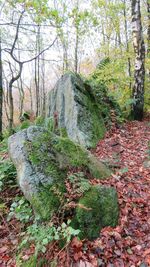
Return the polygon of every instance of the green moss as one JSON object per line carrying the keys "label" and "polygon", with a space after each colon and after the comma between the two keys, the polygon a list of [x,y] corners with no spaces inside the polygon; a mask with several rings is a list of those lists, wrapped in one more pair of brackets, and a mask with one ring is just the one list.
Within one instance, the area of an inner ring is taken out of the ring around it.
{"label": "green moss", "polygon": [[40,126],[44,126],[45,122],[45,117],[43,116],[38,116],[35,120],[35,125]]}
{"label": "green moss", "polygon": [[[82,107],[82,103],[79,107],[78,114],[78,120],[77,124],[78,124],[81,131],[81,132],[86,133],[87,133],[89,142],[89,146],[87,143],[87,146],[91,148],[95,147],[99,139],[103,138],[106,131],[105,124],[98,106],[94,97],[92,93],[92,88],[91,90],[90,86],[86,88],[86,84],[85,87],[87,90],[89,94],[85,95],[84,98],[84,108]],[[78,102],[82,102],[82,99],[78,99],[77,103]]]}
{"label": "green moss", "polygon": [[93,186],[85,195],[85,196],[80,199],[78,208],[76,210],[76,214],[75,218],[74,223],[81,230],[81,234],[80,237],[82,238],[86,238],[93,239],[99,237],[100,230],[104,227],[107,226],[112,226],[112,227],[116,226],[118,219],[118,208],[117,195],[115,189],[107,187],[99,186]]}
{"label": "green moss", "polygon": [[39,267],[48,266],[48,263],[46,259],[45,258],[41,259],[43,258],[38,259],[40,258],[37,259],[36,256],[32,255],[34,256],[31,256],[29,260],[26,261],[21,263],[22,264],[16,265],[19,267]]}
{"label": "green moss", "polygon": [[98,108],[97,104],[93,103],[90,100],[89,104],[88,104],[91,111],[92,116],[91,121],[92,119],[92,136],[93,140],[92,145],[94,147],[96,146],[98,141],[103,138],[106,131],[106,130],[103,118],[102,117],[101,113],[98,109]]}
{"label": "green moss", "polygon": [[35,213],[39,216],[44,220],[49,220],[55,212],[57,212],[61,202],[63,198],[64,188],[61,184],[61,186],[58,186],[58,184],[47,187],[41,186],[40,188],[40,192],[32,197],[31,201],[30,201],[34,208]]}
{"label": "green moss", "polygon": [[93,73],[93,75],[91,75],[90,79],[86,80],[85,85],[86,88],[93,99],[93,101],[96,105],[98,113],[97,115],[98,115],[100,119],[99,128],[101,125],[103,129],[102,134],[105,132],[105,126],[107,129],[111,127],[112,124],[111,119],[111,110],[114,110],[116,115],[116,119],[118,119],[118,123],[122,115],[122,113],[119,105],[116,100],[112,96],[108,94],[108,89],[104,82],[98,78],[96,73]]}
{"label": "green moss", "polygon": [[62,137],[67,138],[68,136],[66,128],[60,128],[59,130],[61,138]]}
{"label": "green moss", "polygon": [[30,259],[29,259],[26,261],[22,263],[20,264],[22,265],[19,264],[20,267],[36,267],[37,265],[37,260],[35,256],[31,256]]}
{"label": "green moss", "polygon": [[57,178],[65,178],[65,176],[70,167],[83,167],[89,170],[93,177],[98,178],[104,178],[109,177],[111,173],[109,169],[103,164],[99,161],[84,148],[70,140],[68,137],[57,136],[51,133],[44,133],[36,140],[32,143],[33,144],[29,143],[28,148],[29,154],[29,158],[32,163],[41,167],[43,164],[43,172],[47,175]]}
{"label": "green moss", "polygon": [[82,149],[80,145],[74,143],[68,138],[60,137],[56,137],[55,140],[54,145],[54,149],[55,147],[56,151],[63,155],[70,166],[75,167],[77,167],[86,166],[88,161],[87,158],[87,152],[86,152]]}
{"label": "green moss", "polygon": [[31,127],[31,124],[29,120],[24,120],[26,121],[23,121],[20,127],[20,131],[21,130],[28,128],[30,125]]}
{"label": "green moss", "polygon": [[95,157],[91,154],[89,152],[89,157],[88,155],[89,160],[88,167],[90,171],[90,172],[94,178],[101,179],[103,179],[108,177],[112,174],[111,173],[110,169],[109,169]]}

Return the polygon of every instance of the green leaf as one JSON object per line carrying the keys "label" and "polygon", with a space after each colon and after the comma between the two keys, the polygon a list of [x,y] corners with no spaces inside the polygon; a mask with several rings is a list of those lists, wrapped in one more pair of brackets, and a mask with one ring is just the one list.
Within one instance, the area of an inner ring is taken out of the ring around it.
{"label": "green leaf", "polygon": [[62,228],[63,229],[64,229],[68,226],[63,222],[61,226]]}
{"label": "green leaf", "polygon": [[43,245],[47,245],[49,242],[48,238],[44,238],[42,242]]}
{"label": "green leaf", "polygon": [[46,247],[44,245],[41,250],[44,254],[46,251]]}

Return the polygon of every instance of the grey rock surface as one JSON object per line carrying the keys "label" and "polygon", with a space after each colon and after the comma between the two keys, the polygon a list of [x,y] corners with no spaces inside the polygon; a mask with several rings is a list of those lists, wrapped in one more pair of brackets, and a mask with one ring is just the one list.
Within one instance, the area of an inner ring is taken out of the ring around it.
{"label": "grey rock surface", "polygon": [[58,126],[61,128],[65,128],[70,139],[86,147],[94,147],[99,139],[103,137],[105,130],[104,123],[97,105],[96,105],[95,101],[90,94],[80,76],[70,73],[62,76],[60,80],[59,80],[54,88],[50,91],[49,96],[47,111],[47,117],[53,117],[56,112],[58,115]]}
{"label": "grey rock surface", "polygon": [[29,156],[26,147],[26,143],[29,141],[33,142],[32,141],[34,140],[44,132],[44,130],[42,127],[32,126],[27,129],[25,129],[9,137],[8,142],[8,146],[10,158],[11,158],[17,170],[18,180],[20,187],[24,194],[26,198],[30,201],[33,195],[37,193],[39,189],[39,184],[51,184],[53,180],[52,177],[48,177],[38,170],[36,166],[32,165],[29,159]]}

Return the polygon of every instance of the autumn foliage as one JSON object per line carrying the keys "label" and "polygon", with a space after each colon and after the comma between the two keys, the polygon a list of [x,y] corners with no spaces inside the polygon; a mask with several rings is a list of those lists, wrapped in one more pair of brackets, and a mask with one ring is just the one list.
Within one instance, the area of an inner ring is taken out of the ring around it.
{"label": "autumn foliage", "polygon": [[[101,160],[105,162],[114,169],[114,173],[111,177],[102,181],[95,179],[90,180],[90,184],[98,184],[107,185],[115,187],[118,193],[120,212],[119,222],[117,228],[105,227],[100,233],[99,238],[92,242],[85,240],[79,240],[76,236],[66,248],[61,250],[58,246],[57,242],[47,247],[46,254],[40,255],[50,261],[56,258],[57,266],[62,267],[67,267],[71,266],[76,267],[96,267],[100,266],[105,267],[125,267],[150,266],[150,147],[149,149],[150,125],[148,119],[142,122],[129,122],[106,133],[105,138],[99,142],[96,149],[93,153]],[[16,266],[15,255],[18,243],[20,238],[19,235],[21,225],[15,221],[7,222],[5,216],[1,214],[2,224],[1,223],[0,246],[0,256],[1,254],[0,266]],[[14,192],[9,192],[4,191],[2,197],[6,199],[7,210],[9,210],[9,202]],[[34,252],[34,246],[31,246],[28,250],[24,251],[23,258],[25,260],[29,259]]]}

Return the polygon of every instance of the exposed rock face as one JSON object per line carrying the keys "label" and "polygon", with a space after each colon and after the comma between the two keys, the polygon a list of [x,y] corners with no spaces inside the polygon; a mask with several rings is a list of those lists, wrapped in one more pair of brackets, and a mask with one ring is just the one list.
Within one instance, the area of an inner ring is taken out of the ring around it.
{"label": "exposed rock face", "polygon": [[69,167],[82,168],[89,171],[93,177],[100,178],[108,177],[111,173],[107,168],[85,149],[84,149],[79,145],[74,143],[66,137],[62,137],[46,131],[43,127],[32,126],[19,132],[10,137],[8,143],[10,156],[17,170],[18,178],[18,182],[26,198],[30,201],[33,206],[35,211],[40,214],[42,218],[46,219],[51,216],[53,210],[59,208],[59,199],[54,194],[54,187],[61,191],[63,194],[65,186],[64,183]]}
{"label": "exposed rock face", "polygon": [[48,108],[47,117],[53,117],[56,112],[58,115],[58,126],[61,128],[66,128],[69,138],[74,141],[86,147],[91,147],[95,146],[98,140],[103,137],[105,130],[104,123],[97,105],[94,98],[90,94],[81,78],[77,75],[71,73],[63,75],[57,83],[53,90],[51,90],[49,94]]}
{"label": "exposed rock face", "polygon": [[32,142],[39,136],[46,131],[41,127],[32,126],[27,129],[25,129],[11,136],[8,140],[8,147],[10,156],[17,170],[18,178],[18,182],[26,198],[29,200],[33,194],[38,192],[39,188],[39,184],[44,184],[49,183],[51,184],[53,180],[53,177],[47,176],[38,170],[36,165],[31,164],[26,146],[27,142]]}

